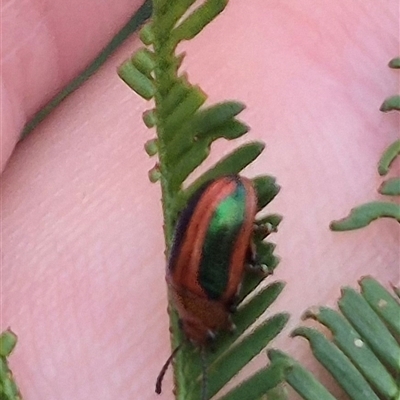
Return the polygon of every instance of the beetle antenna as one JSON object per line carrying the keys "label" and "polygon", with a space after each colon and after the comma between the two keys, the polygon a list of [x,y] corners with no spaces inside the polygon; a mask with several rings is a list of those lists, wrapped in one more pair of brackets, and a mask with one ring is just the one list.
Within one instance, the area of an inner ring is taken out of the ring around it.
{"label": "beetle antenna", "polygon": [[202,392],[201,399],[203,400],[207,400],[207,372],[206,357],[206,353],[205,346],[202,346],[201,349],[201,353],[202,373]]}
{"label": "beetle antenna", "polygon": [[173,351],[163,366],[158,376],[156,381],[155,392],[158,394],[160,394],[162,390],[162,382],[166,372],[168,368],[175,356],[178,350],[181,348],[182,344],[179,344]]}

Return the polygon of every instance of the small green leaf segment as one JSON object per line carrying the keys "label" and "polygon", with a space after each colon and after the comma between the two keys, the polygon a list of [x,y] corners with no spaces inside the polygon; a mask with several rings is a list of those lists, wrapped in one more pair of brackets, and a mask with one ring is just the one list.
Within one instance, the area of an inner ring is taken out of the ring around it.
{"label": "small green leaf segment", "polygon": [[[150,157],[158,156],[155,166],[149,173],[150,181],[161,183],[164,218],[164,231],[167,249],[170,247],[177,216],[192,195],[201,185],[210,180],[228,174],[237,174],[259,156],[265,147],[262,142],[251,142],[241,146],[226,156],[190,184],[186,184],[187,178],[209,155],[212,142],[219,139],[233,140],[245,134],[249,128],[236,117],[246,107],[238,101],[227,101],[212,105],[205,105],[207,97],[200,87],[190,84],[187,74],[179,70],[185,55],[176,51],[179,43],[193,38],[220,13],[225,9],[228,0],[206,0],[200,3],[194,0],[154,0],[151,21],[141,29],[140,38],[145,46],[139,50],[119,68],[119,75],[135,92],[145,99],[153,101],[153,107],[143,113],[143,121],[148,128],[156,127],[156,137],[145,143],[145,150]],[[208,380],[208,397],[213,396],[275,337],[283,328],[288,318],[287,314],[278,314],[263,322],[253,329],[251,335],[242,335],[276,298],[283,288],[283,283],[276,282],[258,290],[257,295],[238,309],[234,319],[237,329],[233,334],[220,334],[215,345],[215,352],[207,352]],[[183,350],[176,354],[174,369],[176,398],[188,400],[200,398],[201,370],[199,351],[184,341]],[[279,361],[263,369],[240,386],[224,396],[225,400],[249,398],[256,399],[268,392],[275,399],[285,398],[284,391],[276,387],[282,380],[283,368],[288,363]],[[274,254],[274,244],[263,241],[268,234],[277,230],[281,217],[277,215],[260,216],[256,222],[256,233],[257,263],[264,265],[269,272],[273,271],[279,260]],[[260,212],[280,191],[274,177],[260,176],[253,180],[258,196]],[[170,307],[172,342],[173,349],[183,340],[175,311]],[[243,298],[261,283],[261,277],[246,276],[241,293]],[[248,397],[242,397],[245,389]]]}
{"label": "small green leaf segment", "polygon": [[14,381],[13,376],[9,367],[8,363],[7,358],[13,350],[17,342],[17,338],[15,334],[9,329],[0,334],[0,400],[22,400],[21,395]]}
{"label": "small green leaf segment", "polygon": [[[382,112],[386,112],[394,110],[400,111],[400,95],[395,95],[386,99],[381,106],[380,109]],[[389,62],[388,66],[393,69],[400,69],[400,57],[398,57],[393,59]]]}
{"label": "small green leaf segment", "polygon": [[[304,319],[314,319],[330,330],[331,338],[327,337],[317,329],[303,326],[296,329],[291,335],[296,336],[301,336],[309,341],[314,356],[320,362],[347,394],[350,399],[357,400],[400,400],[400,306],[398,299],[371,277],[365,277],[360,281],[361,293],[349,288],[342,289],[342,295],[338,303],[340,312],[326,307],[310,310],[304,314]],[[271,360],[284,359],[293,366],[286,369],[286,380],[305,400],[330,400],[335,399],[315,378],[312,374],[287,355],[279,351],[272,350],[268,353]]]}
{"label": "small green leaf segment", "polygon": [[[376,219],[385,217],[393,219],[400,223],[400,205],[389,201],[373,201],[353,208],[348,216],[340,220],[334,221],[330,224],[330,228],[336,231],[340,231],[358,229],[366,226]],[[390,166],[400,154],[400,140],[397,140],[386,149],[379,162],[378,167],[378,173],[382,176],[389,174]],[[400,196],[400,177],[393,177],[384,181],[380,186],[378,191],[381,195],[388,196]],[[400,111],[400,96],[396,95],[386,99],[380,108],[381,111],[386,112],[395,110]],[[400,58],[395,58],[389,62],[389,68],[400,69]]]}

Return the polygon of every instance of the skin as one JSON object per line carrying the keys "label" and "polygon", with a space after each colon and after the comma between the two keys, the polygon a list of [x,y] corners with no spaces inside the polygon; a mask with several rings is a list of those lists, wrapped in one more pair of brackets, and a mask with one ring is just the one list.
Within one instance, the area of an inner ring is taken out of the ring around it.
{"label": "skin", "polygon": [[[27,139],[17,144],[22,128],[37,110],[84,68],[137,9],[139,1],[99,2],[92,0],[69,2],[66,8],[63,0],[14,2],[5,0],[2,4],[2,144],[2,330],[9,326],[19,335],[19,344],[9,361],[26,400],[59,399],[155,399],[154,386],[156,375],[170,352],[166,308],[165,266],[159,186],[148,183],[147,172],[156,163],[143,152],[143,143],[155,135],[141,122],[141,113],[149,106],[116,77],[116,67],[140,46],[136,36],[127,41],[87,83],[62,103]],[[343,285],[355,287],[360,276],[372,275],[386,285],[399,282],[399,225],[392,220],[379,220],[365,229],[346,233],[333,233],[328,229],[329,221],[344,217],[353,206],[380,198],[376,190],[382,180],[375,169],[382,151],[398,137],[399,116],[395,113],[383,114],[377,111],[383,99],[398,92],[398,72],[387,69],[387,62],[398,54],[398,5],[396,1],[319,2],[317,6],[315,0],[270,2],[250,0],[231,2],[224,14],[184,49],[189,53],[184,64],[193,83],[200,83],[212,103],[228,98],[244,101],[248,107],[240,117],[252,127],[248,139],[266,141],[266,151],[244,174],[250,177],[264,172],[275,176],[283,189],[268,210],[285,215],[280,231],[273,237],[282,260],[274,279],[287,280],[287,288],[270,310],[288,310],[292,315],[289,325],[275,343],[314,369],[320,377],[327,378],[310,355],[304,340],[287,338],[290,330],[299,324],[302,312],[311,305],[333,305]],[[234,147],[233,142],[214,145],[210,164]],[[163,399],[172,399],[170,371],[164,383]]]}

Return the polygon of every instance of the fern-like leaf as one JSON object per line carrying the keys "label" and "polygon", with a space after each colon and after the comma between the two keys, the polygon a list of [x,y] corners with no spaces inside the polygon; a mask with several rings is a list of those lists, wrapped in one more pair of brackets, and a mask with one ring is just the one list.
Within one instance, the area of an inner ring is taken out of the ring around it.
{"label": "fern-like leaf", "polygon": [[[171,244],[174,226],[180,211],[195,192],[206,182],[224,175],[237,174],[259,156],[264,148],[264,144],[259,142],[246,143],[233,151],[187,186],[186,180],[199,165],[208,157],[212,143],[217,139],[234,140],[245,134],[249,128],[236,117],[246,107],[238,101],[228,101],[212,105],[205,105],[207,97],[200,87],[191,84],[186,74],[179,71],[185,54],[176,54],[177,45],[182,41],[192,39],[226,7],[228,0],[206,0],[195,8],[195,0],[154,0],[152,21],[141,29],[140,38],[145,46],[139,50],[119,68],[119,75],[133,90],[146,100],[152,100],[155,105],[142,115],[147,128],[156,127],[158,136],[145,144],[146,153],[152,157],[158,154],[158,160],[149,174],[151,182],[161,181],[164,216],[164,230],[167,247]],[[260,289],[252,299],[240,307],[235,317],[237,329],[233,335],[221,334],[215,345],[216,352],[207,352],[207,361],[209,373],[208,394],[214,395],[274,338],[282,329],[289,317],[285,314],[278,314],[256,326],[250,335],[241,336],[269,306],[284,287],[280,282]],[[170,306],[170,313],[173,348],[179,343],[184,342],[183,350],[177,353],[175,361],[176,398],[186,400],[199,398],[201,379],[201,368],[197,349],[184,341],[183,335],[178,326],[178,318],[174,309]],[[277,230],[281,217],[276,215],[264,216],[257,218],[255,231],[256,263],[271,274],[279,260],[274,254],[274,244],[263,241],[269,234]],[[273,177],[261,176],[252,180],[258,196],[258,211],[262,210],[280,191]],[[273,380],[267,381],[252,389],[261,394],[271,390],[282,375],[280,363],[272,365],[253,377],[255,383],[263,377],[276,376]],[[262,277],[248,275],[242,285],[242,295],[246,296],[261,283]],[[241,389],[231,391],[224,399],[240,398]],[[276,398],[282,398],[278,389],[274,394]]]}
{"label": "fern-like leaf", "polygon": [[[184,186],[186,180],[191,174],[209,155],[212,142],[219,139],[232,140],[243,136],[249,128],[236,117],[245,108],[241,102],[228,101],[209,106],[205,104],[207,97],[200,87],[191,84],[186,74],[178,72],[185,54],[176,54],[176,48],[181,41],[193,38],[225,8],[228,0],[207,0],[193,9],[195,0],[178,0],[173,2],[158,0],[153,2],[153,19],[141,31],[140,37],[145,46],[120,67],[119,72],[122,79],[137,93],[145,99],[154,101],[155,106],[144,113],[143,119],[147,127],[157,127],[157,138],[149,140],[145,145],[145,151],[152,157],[158,154],[158,161],[149,174],[151,181],[161,181],[165,222],[164,229],[167,247],[170,245],[177,216],[189,199],[205,182],[227,174],[237,174],[260,155],[264,147],[264,143],[254,142],[243,145],[218,162],[189,185]],[[280,283],[275,283],[259,290],[257,295],[240,307],[235,318],[237,329],[233,335],[221,334],[215,345],[216,352],[207,352],[207,361],[209,373],[208,394],[214,395],[275,337],[282,329],[288,318],[286,314],[277,314],[253,329],[251,335],[242,337],[244,333],[275,299],[284,286]],[[183,349],[175,358],[175,373],[176,395],[178,399],[195,399],[199,397],[201,381],[201,369],[198,352],[192,345],[184,342]],[[263,241],[268,234],[276,230],[282,217],[275,215],[259,217],[256,223],[256,236],[257,262],[271,273],[280,260],[274,255],[274,244]],[[259,212],[275,197],[279,190],[274,178],[261,175],[253,180],[258,196],[258,206]],[[272,389],[275,381],[281,381],[282,372],[280,367],[272,365],[254,376],[254,382],[263,377],[276,376],[274,380],[263,382],[256,390],[261,394]],[[172,306],[170,312],[173,347],[185,340],[178,326],[178,318]],[[243,283],[242,291],[243,297],[260,284],[262,277],[248,275]],[[240,392],[232,391],[224,399],[240,398]]]}
{"label": "fern-like leaf", "polygon": [[[350,288],[344,288],[338,304],[341,312],[326,307],[310,310],[305,314],[304,319],[312,318],[327,327],[331,332],[332,336],[331,340],[316,329],[307,327],[297,328],[292,335],[305,337],[309,342],[313,353],[318,360],[330,373],[352,400],[376,400],[380,399],[395,400],[400,400],[400,304],[386,289],[375,280],[370,277],[365,277],[360,282],[361,294]],[[318,399],[333,399],[333,396],[324,389],[309,372],[288,356],[280,352],[272,351],[268,355],[273,360],[283,358],[293,363],[294,368],[286,370],[286,381],[305,399],[311,400]]]}
{"label": "fern-like leaf", "polygon": [[17,338],[15,334],[9,329],[0,334],[0,400],[21,400],[22,398],[20,393],[14,381],[12,373],[8,365],[7,357],[11,354],[17,342]]}
{"label": "fern-like leaf", "polygon": [[[358,229],[367,226],[374,220],[385,217],[391,218],[400,223],[400,206],[388,201],[377,201],[364,204],[351,209],[349,215],[343,219],[331,222],[330,226],[331,230],[340,231]],[[400,140],[397,140],[386,149],[379,162],[378,167],[378,173],[382,176],[387,174],[392,163],[400,154]],[[382,183],[378,190],[379,193],[386,196],[400,196],[400,176],[388,179]],[[386,112],[394,110],[400,111],[400,96],[396,95],[386,99],[380,108],[381,111]],[[399,58],[395,58],[389,62],[389,67],[398,69],[400,64]]]}

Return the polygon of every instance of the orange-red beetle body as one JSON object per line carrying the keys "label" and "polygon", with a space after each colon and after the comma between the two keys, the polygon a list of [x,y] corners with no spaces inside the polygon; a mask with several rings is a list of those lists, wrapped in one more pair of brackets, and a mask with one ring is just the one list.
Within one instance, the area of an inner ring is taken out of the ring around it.
{"label": "orange-red beetle body", "polygon": [[167,280],[174,303],[179,315],[186,337],[201,346],[214,337],[218,330],[228,330],[234,328],[230,317],[236,303],[242,280],[245,266],[249,260],[255,215],[257,211],[257,195],[252,183],[249,179],[235,175],[229,175],[208,182],[194,194],[181,214],[176,229],[167,269]]}

